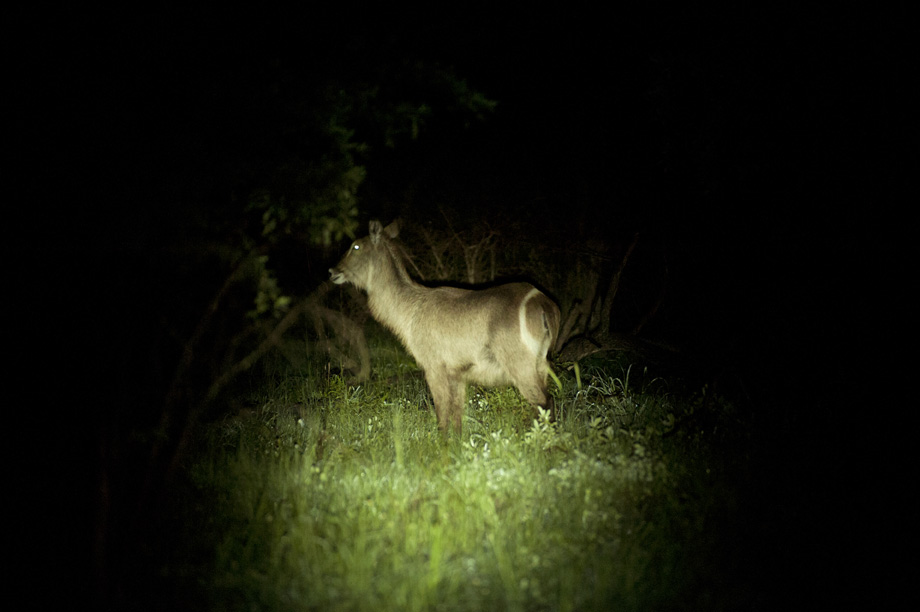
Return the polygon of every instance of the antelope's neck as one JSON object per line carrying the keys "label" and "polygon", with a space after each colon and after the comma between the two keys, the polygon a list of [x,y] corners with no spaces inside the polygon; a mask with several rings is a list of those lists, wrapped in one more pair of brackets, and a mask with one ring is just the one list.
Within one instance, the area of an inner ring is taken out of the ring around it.
{"label": "antelope's neck", "polygon": [[386,264],[377,269],[367,288],[368,300],[372,315],[380,322],[397,334],[404,342],[409,343],[411,326],[418,298],[426,289],[411,279],[400,260],[392,253],[388,253]]}

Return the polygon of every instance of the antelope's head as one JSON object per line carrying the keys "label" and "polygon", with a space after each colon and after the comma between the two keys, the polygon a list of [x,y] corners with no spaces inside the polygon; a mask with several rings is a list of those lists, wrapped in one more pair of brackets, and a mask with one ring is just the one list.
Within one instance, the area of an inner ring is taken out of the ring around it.
{"label": "antelope's head", "polygon": [[386,242],[398,235],[398,224],[394,222],[384,228],[380,222],[375,220],[369,223],[370,235],[354,241],[337,265],[329,270],[332,283],[339,284],[349,282],[362,289],[366,289],[374,278],[375,272],[379,272],[382,266],[387,265],[388,257]]}

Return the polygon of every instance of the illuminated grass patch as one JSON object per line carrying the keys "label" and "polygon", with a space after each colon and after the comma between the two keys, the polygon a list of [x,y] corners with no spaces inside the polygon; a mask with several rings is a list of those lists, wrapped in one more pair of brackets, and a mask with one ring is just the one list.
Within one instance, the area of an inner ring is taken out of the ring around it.
{"label": "illuminated grass patch", "polygon": [[665,393],[638,394],[598,372],[582,390],[567,387],[558,399],[564,417],[556,424],[537,417],[513,390],[472,390],[462,436],[445,441],[437,430],[421,379],[354,387],[333,376],[318,390],[312,383],[268,398],[253,414],[214,426],[209,446],[190,470],[192,482],[214,502],[206,511],[220,536],[198,579],[210,609],[357,610],[581,610],[615,605],[622,609],[644,609],[658,601],[672,601],[693,583],[693,568],[684,568],[684,545],[674,537],[687,538],[703,528],[686,516],[698,509],[683,507],[690,469],[663,440],[673,429],[676,411]]}

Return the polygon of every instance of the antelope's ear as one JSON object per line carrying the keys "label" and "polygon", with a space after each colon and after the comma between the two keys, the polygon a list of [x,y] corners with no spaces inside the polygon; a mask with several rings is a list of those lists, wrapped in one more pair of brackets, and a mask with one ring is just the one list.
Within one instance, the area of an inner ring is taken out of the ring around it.
{"label": "antelope's ear", "polygon": [[400,223],[398,219],[390,223],[384,230],[387,236],[392,239],[397,237],[399,233],[400,227]]}
{"label": "antelope's ear", "polygon": [[379,241],[381,234],[383,230],[382,224],[377,220],[371,220],[369,226],[369,230],[370,236],[372,243],[376,245]]}

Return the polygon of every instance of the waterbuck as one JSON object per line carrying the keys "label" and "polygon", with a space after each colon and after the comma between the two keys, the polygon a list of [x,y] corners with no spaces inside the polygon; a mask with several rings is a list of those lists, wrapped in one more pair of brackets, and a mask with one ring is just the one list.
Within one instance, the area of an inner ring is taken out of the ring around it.
{"label": "waterbuck", "polygon": [[355,241],[336,267],[330,269],[331,280],[337,284],[349,282],[366,291],[372,316],[396,334],[424,371],[433,399],[439,427],[445,433],[452,427],[460,434],[467,382],[489,386],[514,385],[528,401],[547,410],[554,418],[554,404],[546,385],[549,368],[547,353],[556,341],[560,320],[558,306],[535,287],[526,283],[512,283],[476,290],[453,287],[424,287],[409,277],[399,247],[392,241],[399,234],[396,222],[384,228],[379,221],[371,221],[369,236]]}

